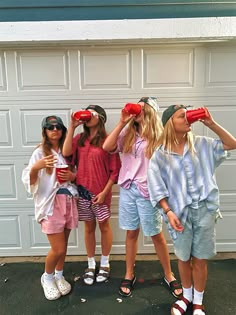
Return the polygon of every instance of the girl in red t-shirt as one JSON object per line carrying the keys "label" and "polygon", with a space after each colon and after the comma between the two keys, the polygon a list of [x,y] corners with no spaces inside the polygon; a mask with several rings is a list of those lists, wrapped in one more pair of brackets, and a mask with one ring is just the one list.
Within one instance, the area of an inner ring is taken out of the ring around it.
{"label": "girl in red t-shirt", "polygon": [[[85,284],[90,285],[94,284],[95,276],[97,282],[104,282],[109,278],[110,272],[109,256],[112,245],[112,232],[110,224],[110,217],[111,215],[110,208],[112,192],[112,185],[117,182],[120,166],[120,159],[118,154],[113,155],[108,153],[101,148],[107,135],[105,128],[105,124],[107,116],[105,110],[98,105],[90,105],[85,109],[90,111],[92,115],[90,120],[85,122],[80,120],[76,120],[72,113],[70,124],[63,148],[63,155],[71,158],[71,163],[77,167],[76,182],[79,194],[78,209],[80,221],[84,221],[85,225],[85,243],[88,259],[88,267],[85,271],[83,278]],[[95,275],[96,266],[95,255],[96,241],[95,234],[97,220],[101,233],[101,243],[102,253],[100,262],[99,273]],[[83,132],[74,136],[75,128],[84,123]]]}

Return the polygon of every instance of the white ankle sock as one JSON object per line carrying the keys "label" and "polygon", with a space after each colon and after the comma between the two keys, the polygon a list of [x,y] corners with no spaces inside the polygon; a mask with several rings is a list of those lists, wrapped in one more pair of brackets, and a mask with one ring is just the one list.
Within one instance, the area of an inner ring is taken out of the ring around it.
{"label": "white ankle sock", "polygon": [[[184,288],[183,286],[183,297],[187,299],[191,303],[193,298],[192,287],[188,288]],[[178,300],[174,303],[178,304],[185,312],[187,309],[187,307],[184,301],[180,300]],[[176,309],[173,309],[173,314],[176,315],[181,315],[180,311]]]}
{"label": "white ankle sock", "polygon": [[96,264],[95,257],[88,257],[88,268],[91,269],[95,269],[96,268]]}
{"label": "white ankle sock", "polygon": [[46,272],[44,272],[43,276],[43,280],[45,284],[48,284],[53,282],[54,281],[54,277],[53,273],[49,274]]}
{"label": "white ankle sock", "polygon": [[202,305],[203,299],[203,297],[204,291],[200,292],[198,291],[194,288],[193,303],[194,304]]}
{"label": "white ankle sock", "polygon": [[109,255],[107,256],[101,255],[100,266],[105,267],[109,267],[110,266],[109,263]]}
{"label": "white ankle sock", "polygon": [[184,288],[183,286],[183,296],[190,302],[192,302],[193,298],[193,290],[192,286],[189,288]]}
{"label": "white ankle sock", "polygon": [[57,271],[59,270],[55,270],[55,274],[54,275],[56,280],[58,280],[62,278],[63,276],[63,270]]}

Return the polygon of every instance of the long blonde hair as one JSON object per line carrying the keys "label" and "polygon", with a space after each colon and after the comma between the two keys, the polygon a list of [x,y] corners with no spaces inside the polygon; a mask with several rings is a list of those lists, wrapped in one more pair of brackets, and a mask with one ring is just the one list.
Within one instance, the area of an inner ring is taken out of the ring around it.
{"label": "long blonde hair", "polygon": [[[158,140],[158,148],[160,145],[164,145],[163,146],[168,153],[172,152],[173,146],[178,144],[178,142],[174,126],[171,118],[170,118],[165,125],[165,126]],[[193,141],[193,135],[191,131],[189,131],[186,136],[186,140],[190,151],[192,152],[190,153],[195,153],[195,151]]]}
{"label": "long blonde hair", "polygon": [[[142,119],[141,125],[142,125],[140,137],[146,140],[147,144],[145,152],[145,156],[150,159],[158,145],[158,140],[163,129],[158,113],[148,104],[144,104],[143,108],[144,114],[143,121]],[[132,152],[132,148],[136,140],[136,134],[138,131],[138,127],[139,123],[136,122],[132,119],[129,123],[123,141],[123,152],[128,153]]]}

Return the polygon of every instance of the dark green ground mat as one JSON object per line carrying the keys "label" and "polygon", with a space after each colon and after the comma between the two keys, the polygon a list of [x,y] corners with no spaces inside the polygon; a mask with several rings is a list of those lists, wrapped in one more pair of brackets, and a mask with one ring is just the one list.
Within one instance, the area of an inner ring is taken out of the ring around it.
{"label": "dark green ground mat", "polygon": [[[75,281],[75,278],[81,276],[87,264],[84,262],[76,262],[66,263],[65,268],[65,277],[72,285],[72,293],[55,301],[49,301],[44,298],[43,291],[39,281],[45,265],[41,263],[9,263],[0,267],[0,315],[54,315],[58,314],[67,315],[127,315],[131,314],[140,315],[158,314],[159,315],[170,315],[170,306],[176,300],[172,296],[163,282],[163,273],[159,261],[138,261],[135,268],[137,279],[133,292],[132,297],[126,298],[121,297],[118,293],[118,289],[121,279],[124,275],[125,265],[125,261],[111,261],[111,277],[108,282],[100,284],[95,283],[93,286],[86,286],[81,279]],[[208,315],[236,315],[236,296],[235,292],[236,284],[236,259],[228,259],[226,260],[213,260],[209,261],[209,273],[204,302],[206,310]],[[177,261],[171,261],[173,271],[177,274]],[[190,309],[186,314],[191,315]]]}

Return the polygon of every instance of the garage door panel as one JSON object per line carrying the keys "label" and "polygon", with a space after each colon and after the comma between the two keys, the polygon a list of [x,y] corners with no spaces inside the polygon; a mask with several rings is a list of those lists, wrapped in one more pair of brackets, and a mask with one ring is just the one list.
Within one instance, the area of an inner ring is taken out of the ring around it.
{"label": "garage door panel", "polygon": [[16,58],[18,87],[20,91],[23,90],[25,91],[30,90],[41,90],[45,91],[50,90],[65,90],[69,89],[69,72],[68,51],[36,51],[20,51],[16,52]]}
{"label": "garage door panel", "polygon": [[232,173],[232,170],[236,170],[236,160],[234,161],[229,162],[231,163],[224,162],[221,166],[217,168],[216,173],[217,180],[220,191],[222,194],[227,192],[228,193],[233,193],[236,197],[236,178],[235,174],[236,172]]}
{"label": "garage door panel", "polygon": [[211,87],[212,86],[224,87],[227,86],[236,86],[236,74],[234,70],[236,66],[236,50],[228,49],[227,48],[223,49],[217,49],[213,48],[215,49],[210,49],[207,56],[207,73],[208,75],[206,84]]}
{"label": "garage door panel", "polygon": [[5,150],[13,145],[12,140],[11,125],[10,118],[10,114],[9,110],[0,110],[0,124],[1,128],[0,137],[0,150],[1,148]]}
{"label": "garage door panel", "polygon": [[218,244],[225,243],[232,244],[236,245],[235,236],[235,235],[236,215],[234,214],[235,215],[228,213],[224,213],[223,218],[223,219],[218,220],[217,225],[217,232]]}
{"label": "garage door panel", "polygon": [[168,50],[158,49],[154,50],[144,49],[143,52],[143,88],[149,88],[153,87],[157,88],[162,87],[193,87],[194,70],[193,49],[172,50]]}
{"label": "garage door panel", "polygon": [[132,66],[131,50],[106,50],[104,51],[81,51],[80,58],[81,80],[81,85],[82,89],[110,89],[131,88],[131,72]]}
{"label": "garage door panel", "polygon": [[19,220],[20,220],[18,215],[11,214],[13,215],[1,215],[0,218],[0,228],[1,232],[0,245],[0,251],[2,247],[3,248],[7,249],[8,248],[12,248],[21,247],[20,227]]}
{"label": "garage door panel", "polygon": [[229,213],[227,214],[235,215],[236,196],[235,191],[236,190],[231,190],[224,193],[220,193],[220,208],[221,212],[223,215],[224,217],[224,213]]}
{"label": "garage door panel", "polygon": [[[2,183],[0,186],[0,200],[3,200],[8,199],[8,200],[12,199],[16,199],[16,180],[15,167],[14,163],[10,163],[6,161],[0,161],[0,178],[2,179]],[[3,185],[3,181],[4,179],[4,183]]]}

